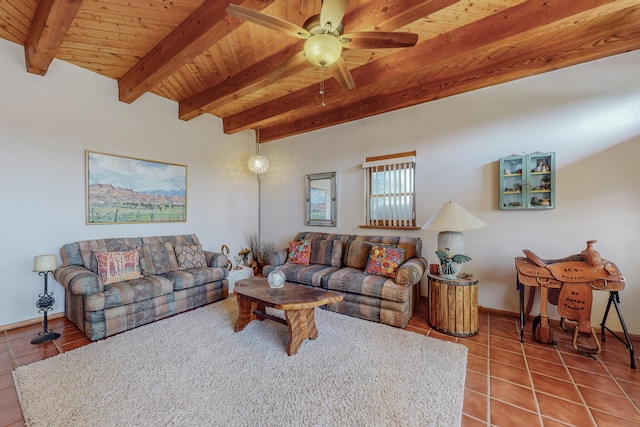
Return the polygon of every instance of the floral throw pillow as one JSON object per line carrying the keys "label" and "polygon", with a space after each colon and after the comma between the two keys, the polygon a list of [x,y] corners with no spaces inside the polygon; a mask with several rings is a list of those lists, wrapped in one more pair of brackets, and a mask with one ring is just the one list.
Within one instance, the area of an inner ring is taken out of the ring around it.
{"label": "floral throw pillow", "polygon": [[104,284],[109,284],[139,278],[142,276],[139,265],[139,249],[119,252],[96,252],[95,255],[98,266],[98,273]]}
{"label": "floral throw pillow", "polygon": [[376,245],[372,245],[371,249],[365,270],[366,273],[392,278],[395,278],[398,267],[402,264],[404,255],[404,249],[391,246]]}
{"label": "floral throw pillow", "polygon": [[202,249],[202,246],[198,244],[190,245],[181,245],[175,245],[175,252],[180,270],[184,270],[192,268],[206,267],[206,258]]}
{"label": "floral throw pillow", "polygon": [[308,240],[302,240],[304,241],[289,242],[289,252],[286,263],[309,265],[310,256],[311,248],[311,242]]}

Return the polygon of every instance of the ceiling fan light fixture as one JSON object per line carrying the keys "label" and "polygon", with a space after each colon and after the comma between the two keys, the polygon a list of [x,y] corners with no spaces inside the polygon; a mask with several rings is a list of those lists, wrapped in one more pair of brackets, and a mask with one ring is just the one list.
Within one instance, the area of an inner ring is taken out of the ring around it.
{"label": "ceiling fan light fixture", "polygon": [[307,39],[304,45],[304,52],[309,61],[315,65],[323,67],[334,64],[340,57],[342,50],[342,42],[336,37],[329,34],[316,34]]}

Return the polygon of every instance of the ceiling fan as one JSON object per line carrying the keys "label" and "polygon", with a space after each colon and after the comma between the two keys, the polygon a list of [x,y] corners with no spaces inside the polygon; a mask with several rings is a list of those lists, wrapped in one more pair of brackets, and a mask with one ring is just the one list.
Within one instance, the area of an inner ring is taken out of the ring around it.
{"label": "ceiling fan", "polygon": [[356,86],[341,54],[343,48],[362,49],[381,49],[410,47],[416,44],[419,35],[412,33],[390,32],[358,32],[343,34],[343,27],[342,20],[346,11],[348,0],[323,0],[320,15],[315,15],[309,18],[302,27],[287,21],[234,4],[229,4],[226,10],[228,14],[233,16],[297,38],[306,40],[304,44],[304,50],[289,59],[272,71],[265,79],[273,81],[282,78],[296,71],[308,61],[315,66],[328,67],[334,77],[344,90],[351,90]]}

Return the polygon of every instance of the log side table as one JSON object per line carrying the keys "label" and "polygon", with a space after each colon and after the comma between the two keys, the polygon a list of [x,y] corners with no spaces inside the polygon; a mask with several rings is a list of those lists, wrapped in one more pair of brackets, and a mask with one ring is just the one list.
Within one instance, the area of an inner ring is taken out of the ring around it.
{"label": "log side table", "polygon": [[428,274],[428,320],[433,329],[452,336],[466,337],[478,334],[478,280],[456,279],[445,279],[438,275]]}

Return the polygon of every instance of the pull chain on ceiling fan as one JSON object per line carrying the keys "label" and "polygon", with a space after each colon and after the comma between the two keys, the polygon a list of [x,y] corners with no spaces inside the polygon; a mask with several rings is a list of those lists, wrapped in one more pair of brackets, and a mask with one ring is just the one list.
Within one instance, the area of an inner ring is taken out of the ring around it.
{"label": "pull chain on ceiling fan", "polygon": [[[415,45],[418,38],[417,34],[396,32],[358,32],[343,34],[343,27],[342,20],[346,12],[348,0],[324,0],[322,4],[320,14],[310,17],[302,27],[290,22],[234,4],[229,4],[226,9],[227,13],[237,18],[281,32],[293,37],[305,40],[303,50],[279,66],[267,76],[267,80],[274,81],[292,74],[297,71],[300,65],[306,61],[314,65],[329,69],[333,76],[345,91],[355,88],[355,84],[348,68],[342,56],[342,48],[353,49],[381,49],[411,47]],[[322,87],[323,102],[324,105],[324,88]]]}

